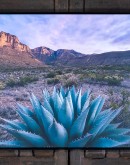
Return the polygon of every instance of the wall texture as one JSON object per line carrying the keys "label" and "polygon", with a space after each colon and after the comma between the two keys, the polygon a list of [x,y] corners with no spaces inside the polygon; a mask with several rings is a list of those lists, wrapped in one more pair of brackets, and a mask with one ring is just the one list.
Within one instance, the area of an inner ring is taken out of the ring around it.
{"label": "wall texture", "polygon": [[[116,164],[121,165],[125,165],[130,164],[130,150],[112,150],[108,151],[102,150],[96,150],[91,151],[83,150],[73,150],[69,151],[63,150],[56,150],[58,151],[48,150],[44,151],[38,150],[0,150],[0,165],[56,165],[68,165],[66,164],[73,165],[97,165],[101,164],[110,165],[108,164],[114,165]],[[23,12],[27,13],[38,12],[36,13],[45,12],[49,13],[52,12],[56,12],[61,13],[59,12],[71,13],[76,12],[83,13],[87,12],[88,13],[125,13],[130,12],[130,0],[0,0],[0,13],[23,13]]]}
{"label": "wall texture", "polygon": [[39,150],[19,150],[21,151],[15,150],[0,150],[0,165],[67,165],[68,163],[68,151],[60,150],[55,151],[51,150],[45,150],[47,151]]}
{"label": "wall texture", "polygon": [[78,12],[101,13],[107,12],[111,13],[115,12],[114,13],[118,12],[121,13],[126,12],[130,12],[130,0],[0,0],[0,13],[4,13],[17,12],[21,13],[24,12],[28,13],[33,12],[67,12],[71,13],[74,12]]}
{"label": "wall texture", "polygon": [[71,151],[63,150],[55,150],[57,151],[50,150],[19,150],[21,151],[15,150],[0,150],[0,165],[103,165],[101,164],[108,165],[116,165],[114,164],[123,165],[129,165],[130,163],[130,150],[120,150],[122,151],[116,150],[106,150],[108,151],[102,150],[77,150],[69,150]]}

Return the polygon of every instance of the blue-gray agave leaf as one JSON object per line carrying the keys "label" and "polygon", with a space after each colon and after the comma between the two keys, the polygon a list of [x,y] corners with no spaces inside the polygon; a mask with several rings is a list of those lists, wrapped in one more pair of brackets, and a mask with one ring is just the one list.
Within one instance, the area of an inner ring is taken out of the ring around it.
{"label": "blue-gray agave leaf", "polygon": [[89,96],[88,97],[84,104],[83,103],[82,111],[86,110],[89,106],[90,102],[91,95]]}
{"label": "blue-gray agave leaf", "polygon": [[18,103],[17,103],[19,110],[20,110],[27,115],[31,116],[29,117],[34,117],[34,114],[29,108],[25,107],[22,105]]}
{"label": "blue-gray agave leaf", "polygon": [[87,127],[89,128],[93,122],[96,115],[97,110],[101,100],[101,97],[99,97],[94,100],[92,102],[90,106],[88,115],[87,120]]}
{"label": "blue-gray agave leaf", "polygon": [[43,125],[45,131],[47,132],[48,129],[50,125],[52,125],[54,119],[52,114],[48,111],[42,106],[41,105],[42,111],[41,118],[41,122]]}
{"label": "blue-gray agave leaf", "polygon": [[51,98],[49,93],[46,88],[43,90],[43,99],[47,99],[47,100],[50,104],[50,98]]}
{"label": "blue-gray agave leaf", "polygon": [[90,147],[99,148],[106,148],[117,147],[122,145],[123,144],[115,140],[109,138],[103,137],[104,138],[99,138],[92,142],[93,143],[88,144],[88,147],[92,148]]}
{"label": "blue-gray agave leaf", "polygon": [[45,96],[44,101],[43,107],[47,110],[54,116],[53,110],[49,102],[46,98]]}
{"label": "blue-gray agave leaf", "polygon": [[61,108],[62,104],[62,102],[59,96],[59,93],[56,93],[54,99],[53,97],[54,107],[54,112],[56,119],[58,118],[58,114]]}
{"label": "blue-gray agave leaf", "polygon": [[86,109],[86,110],[80,113],[80,114],[74,122],[70,130],[70,139],[74,139],[82,136],[82,135],[84,131],[86,121],[89,110],[90,109]]}
{"label": "blue-gray agave leaf", "polygon": [[118,128],[115,129],[107,130],[107,127],[105,131],[104,129],[104,132],[100,135],[103,137],[110,137],[114,135],[116,136],[123,135],[124,135],[130,132],[130,129],[124,128],[120,128],[116,129]]}
{"label": "blue-gray agave leaf", "polygon": [[26,148],[29,147],[27,148],[31,147],[32,147],[32,146],[24,142],[16,140],[12,140],[14,141],[2,141],[0,142],[0,146],[4,148]]}
{"label": "blue-gray agave leaf", "polygon": [[119,142],[125,145],[126,144],[130,143],[130,136],[128,135],[111,135],[111,137],[110,138]]}
{"label": "blue-gray agave leaf", "polygon": [[[77,95],[74,85],[70,90],[71,95],[74,109],[76,110],[77,106],[76,108],[76,103]],[[76,113],[76,112],[75,111],[75,113]]]}
{"label": "blue-gray agave leaf", "polygon": [[84,147],[91,138],[92,135],[90,134],[86,134],[85,136],[75,140],[71,142],[70,142],[68,146],[71,147]]}
{"label": "blue-gray agave leaf", "polygon": [[77,116],[80,114],[82,105],[81,104],[81,98],[82,98],[81,94],[81,90],[80,88],[77,98]]}
{"label": "blue-gray agave leaf", "polygon": [[35,147],[37,146],[38,147],[43,147],[47,146],[47,141],[46,143],[45,139],[38,135],[34,134],[33,133],[24,131],[11,129],[7,128],[3,125],[0,125],[1,127],[5,129],[16,138],[20,140],[21,141],[23,141],[30,144],[31,145]]}
{"label": "blue-gray agave leaf", "polygon": [[41,128],[39,126],[35,120],[29,116],[25,114],[20,111],[18,111],[18,113],[25,123],[28,128],[28,132],[29,131],[33,132],[31,133],[42,134]]}
{"label": "blue-gray agave leaf", "polygon": [[[97,133],[99,135],[103,132],[100,132],[101,128],[103,127],[105,123],[109,118],[112,113],[112,112],[109,108],[107,111],[106,109],[103,113],[102,111],[102,114],[98,116],[98,117],[93,124],[89,130],[85,130],[85,131],[89,131],[90,134],[93,134],[93,137],[97,137]],[[87,123],[86,124],[87,126]]]}
{"label": "blue-gray agave leaf", "polygon": [[22,123],[17,121],[13,121],[1,118],[0,119],[6,123],[7,124],[6,127],[18,130],[23,130],[28,131],[28,129],[26,125]]}
{"label": "blue-gray agave leaf", "polygon": [[98,107],[96,111],[95,117],[99,116],[97,115],[100,114],[101,111],[105,102],[105,98],[101,98],[101,100]]}
{"label": "blue-gray agave leaf", "polygon": [[42,111],[41,104],[37,97],[32,93],[32,96],[31,94],[30,100],[32,104],[35,114],[37,118],[38,124],[39,122],[40,127],[42,127],[41,123],[41,119]]}
{"label": "blue-gray agave leaf", "polygon": [[68,130],[69,130],[72,124],[73,120],[73,116],[72,112],[73,114],[72,109],[67,99],[68,98],[65,98],[60,110],[58,113],[58,121]]}
{"label": "blue-gray agave leaf", "polygon": [[70,91],[69,91],[67,96],[66,97],[67,100],[70,106],[70,108],[72,112],[72,120],[74,120],[74,113],[75,113],[74,109],[71,95]]}
{"label": "blue-gray agave leaf", "polygon": [[100,133],[101,134],[105,129],[117,115],[121,112],[122,108],[118,108],[120,109],[115,110],[111,113],[109,117],[104,123],[104,124],[100,130],[99,134]]}
{"label": "blue-gray agave leaf", "polygon": [[57,147],[65,147],[68,141],[68,134],[66,130],[62,125],[58,123],[54,120],[52,125],[50,126],[48,130],[48,134],[50,138],[50,140],[52,144],[53,145]]}
{"label": "blue-gray agave leaf", "polygon": [[83,95],[81,101],[81,103],[82,109],[84,105],[86,101],[87,101],[90,94],[90,89],[88,89]]}
{"label": "blue-gray agave leaf", "polygon": [[65,98],[66,93],[65,92],[65,91],[61,85],[60,92],[63,98]]}

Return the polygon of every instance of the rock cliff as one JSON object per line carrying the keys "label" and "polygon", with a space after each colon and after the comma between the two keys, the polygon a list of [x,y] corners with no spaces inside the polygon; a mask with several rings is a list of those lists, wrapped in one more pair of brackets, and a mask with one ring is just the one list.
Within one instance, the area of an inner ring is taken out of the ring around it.
{"label": "rock cliff", "polygon": [[19,51],[27,52],[31,52],[31,49],[26,45],[20,42],[18,38],[14,35],[12,35],[8,33],[1,31],[0,34],[0,47],[5,47],[3,46],[9,47],[13,49],[15,49]]}

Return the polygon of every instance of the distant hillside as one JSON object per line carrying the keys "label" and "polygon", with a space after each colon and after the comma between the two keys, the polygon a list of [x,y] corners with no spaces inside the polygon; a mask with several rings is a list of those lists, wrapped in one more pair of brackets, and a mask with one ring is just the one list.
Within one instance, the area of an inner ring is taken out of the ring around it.
{"label": "distant hillside", "polygon": [[39,48],[32,49],[32,52],[34,56],[43,62],[47,63],[45,64],[50,64],[59,60],[69,60],[79,57],[87,56],[84,54],[80,53],[73,50],[61,49],[57,49],[59,50],[55,51],[49,48],[45,47],[37,47]]}
{"label": "distant hillside", "polygon": [[130,65],[130,51],[120,51],[110,52],[99,54],[86,55],[75,51],[74,50],[60,49],[59,49],[56,51],[53,50],[45,47],[39,47],[31,50],[35,58],[37,58],[41,61],[47,64],[58,65],[76,66],[85,66],[102,65],[123,65],[125,64]]}
{"label": "distant hillside", "polygon": [[69,60],[66,59],[57,61],[57,63],[61,64],[64,65],[62,64],[69,66],[87,66],[104,65],[130,65],[130,51],[118,51],[116,52],[110,52],[99,54],[91,55],[87,55],[83,57],[76,58]]}
{"label": "distant hillside", "polygon": [[2,31],[1,33],[0,31],[0,67],[6,66],[7,67],[39,67],[47,65],[53,65],[58,66],[56,65],[73,66],[78,66],[78,67],[82,66],[86,66],[107,65],[130,65],[130,51],[123,51],[109,52],[100,54],[96,54],[88,55],[77,52],[74,50],[63,49],[59,49],[55,51],[49,48],[43,46],[32,49],[31,49],[26,45],[20,42],[17,36],[7,33]]}

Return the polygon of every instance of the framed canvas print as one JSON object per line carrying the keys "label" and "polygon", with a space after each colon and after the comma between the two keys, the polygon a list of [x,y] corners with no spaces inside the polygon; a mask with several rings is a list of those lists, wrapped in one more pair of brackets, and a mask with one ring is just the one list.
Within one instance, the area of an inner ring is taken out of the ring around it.
{"label": "framed canvas print", "polygon": [[32,148],[39,149],[66,148],[64,149],[75,148],[97,149],[116,148],[130,148],[130,47],[129,49],[130,41],[129,37],[130,31],[130,15],[112,15],[68,14],[54,14],[19,14],[1,14],[0,17],[0,105],[0,149],[5,148],[23,148],[27,149]]}

